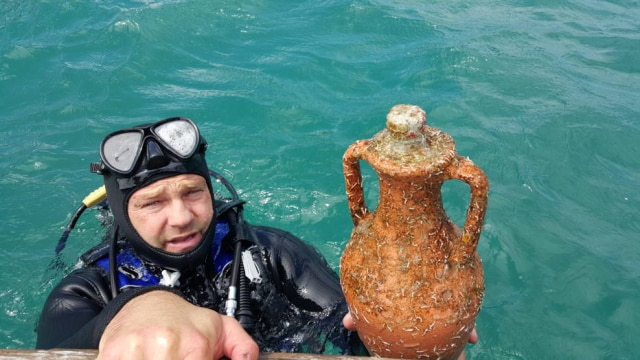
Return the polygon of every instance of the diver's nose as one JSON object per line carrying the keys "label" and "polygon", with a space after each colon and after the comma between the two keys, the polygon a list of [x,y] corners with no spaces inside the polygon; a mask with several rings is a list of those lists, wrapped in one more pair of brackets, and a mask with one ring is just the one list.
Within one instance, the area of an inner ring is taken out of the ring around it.
{"label": "diver's nose", "polygon": [[185,228],[189,226],[193,221],[195,217],[194,214],[188,205],[183,199],[174,199],[171,203],[169,210],[170,210],[170,215],[168,219],[168,223],[171,227],[178,228]]}

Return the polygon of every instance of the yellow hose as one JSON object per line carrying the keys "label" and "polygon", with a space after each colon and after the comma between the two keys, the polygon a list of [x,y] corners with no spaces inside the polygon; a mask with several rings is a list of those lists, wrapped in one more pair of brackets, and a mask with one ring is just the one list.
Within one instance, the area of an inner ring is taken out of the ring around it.
{"label": "yellow hose", "polygon": [[105,199],[106,197],[106,189],[104,185],[102,185],[102,186],[98,188],[85,197],[82,202],[88,208],[89,208],[99,203]]}

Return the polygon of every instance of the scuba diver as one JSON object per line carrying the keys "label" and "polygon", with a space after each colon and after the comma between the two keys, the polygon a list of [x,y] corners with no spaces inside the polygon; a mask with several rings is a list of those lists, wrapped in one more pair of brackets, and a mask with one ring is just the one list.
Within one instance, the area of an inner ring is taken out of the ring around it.
{"label": "scuba diver", "polygon": [[[257,359],[259,352],[279,352],[334,353],[367,355],[356,333],[342,326],[348,311],[337,276],[317,250],[290,233],[271,227],[250,225],[243,218],[243,202],[226,179],[209,169],[205,160],[206,142],[195,123],[183,117],[172,117],[161,121],[111,133],[100,144],[100,162],[91,164],[91,171],[103,176],[104,188],[96,192],[94,200],[78,209],[59,242],[56,252],[60,253],[72,228],[83,210],[102,200],[105,191],[112,222],[101,243],[83,254],[79,265],[56,285],[45,302],[37,327],[37,349],[61,348],[99,349],[99,358],[206,358]],[[212,179],[223,184],[231,195],[228,199],[216,199]]]}

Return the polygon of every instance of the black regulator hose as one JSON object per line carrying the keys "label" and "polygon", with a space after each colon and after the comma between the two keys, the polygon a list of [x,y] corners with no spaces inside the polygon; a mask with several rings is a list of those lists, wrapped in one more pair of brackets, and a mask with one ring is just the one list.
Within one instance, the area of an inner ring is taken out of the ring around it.
{"label": "black regulator hose", "polygon": [[217,180],[222,183],[232,196],[233,203],[236,207],[237,211],[229,210],[229,222],[235,233],[234,242],[234,250],[230,283],[228,298],[225,305],[225,310],[227,315],[236,318],[246,331],[250,331],[254,326],[253,314],[251,310],[251,296],[248,282],[242,262],[243,241],[249,240],[250,231],[242,216],[243,208],[237,192],[228,180],[220,174],[210,169],[209,174]]}
{"label": "black regulator hose", "polygon": [[239,196],[238,196],[237,192],[230,182],[220,174],[210,169],[209,170],[209,174],[222,183],[232,196],[233,201],[234,200],[239,200]]}
{"label": "black regulator hose", "polygon": [[65,247],[70,233],[72,231],[81,215],[86,209],[91,207],[103,201],[106,197],[106,189],[104,185],[103,185],[92,192],[84,198],[81,205],[75,212],[70,221],[65,228],[61,237],[58,242],[56,246],[55,251],[56,256],[61,254]]}
{"label": "black regulator hose", "polygon": [[240,261],[238,261],[241,257],[242,247],[241,242],[237,241],[234,245],[234,253],[232,261],[232,266],[230,283],[228,296],[227,300],[225,304],[225,309],[226,315],[235,318],[237,312],[238,300],[237,302],[238,294],[238,286],[239,284],[238,279],[240,274],[239,270],[241,266]]}
{"label": "black regulator hose", "polygon": [[70,233],[72,231],[81,215],[88,207],[83,203],[76,211],[72,217],[70,221],[65,228],[62,235],[57,244],[55,250],[55,256],[60,255],[64,249]]}
{"label": "black regulator hose", "polygon": [[71,232],[74,228],[78,220],[86,209],[95,205],[103,201],[106,197],[106,190],[104,185],[103,185],[92,192],[83,199],[81,206],[77,209],[64,230],[55,248],[55,254],[54,258],[49,265],[49,269],[63,269],[65,265],[62,259],[62,252],[66,246],[67,241]]}
{"label": "black regulator hose", "polygon": [[116,259],[117,251],[117,241],[119,228],[116,224],[112,227],[113,233],[111,234],[108,258],[109,264],[109,278],[112,296],[114,299],[119,293],[119,289],[117,277],[117,263]]}
{"label": "black regulator hose", "polygon": [[232,264],[231,280],[228,299],[226,303],[226,315],[235,317],[245,330],[250,332],[254,326],[253,315],[251,309],[251,299],[249,286],[242,262],[242,242],[249,240],[249,234],[248,224],[245,223],[242,217],[242,208],[240,205],[235,213],[233,210],[229,212],[229,222],[234,230],[234,254]]}
{"label": "black regulator hose", "polygon": [[239,283],[238,309],[236,313],[236,318],[243,327],[247,332],[251,333],[254,328],[254,323],[253,314],[251,310],[251,297],[248,279],[245,274],[244,266],[240,266]]}

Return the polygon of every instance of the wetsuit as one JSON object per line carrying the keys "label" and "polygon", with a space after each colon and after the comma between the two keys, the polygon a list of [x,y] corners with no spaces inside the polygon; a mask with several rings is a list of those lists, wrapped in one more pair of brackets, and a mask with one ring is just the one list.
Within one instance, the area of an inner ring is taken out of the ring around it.
{"label": "wetsuit", "polygon": [[[348,312],[337,277],[320,254],[312,247],[290,233],[275,228],[252,226],[253,240],[244,245],[249,267],[255,269],[244,279],[250,292],[249,306],[253,325],[246,329],[258,344],[262,352],[287,352],[365,354],[357,334],[344,330],[341,318]],[[233,231],[224,216],[218,215],[211,255],[208,261],[187,273],[183,273],[172,287],[163,284],[162,269],[139,258],[124,239],[120,239],[117,260],[119,293],[114,299],[110,285],[108,258],[109,246],[106,240],[82,256],[83,266],[68,275],[53,289],[44,306],[37,330],[37,348],[97,348],[103,331],[115,315],[130,299],[153,290],[162,290],[176,293],[193,304],[209,308],[223,314],[229,288]]]}

